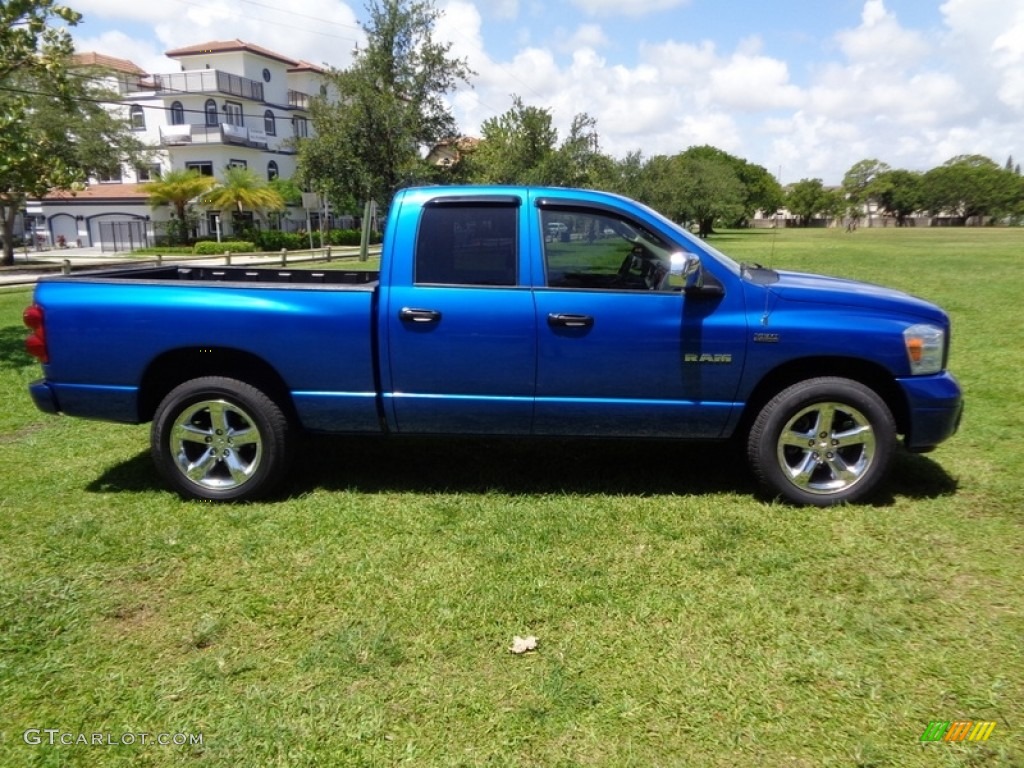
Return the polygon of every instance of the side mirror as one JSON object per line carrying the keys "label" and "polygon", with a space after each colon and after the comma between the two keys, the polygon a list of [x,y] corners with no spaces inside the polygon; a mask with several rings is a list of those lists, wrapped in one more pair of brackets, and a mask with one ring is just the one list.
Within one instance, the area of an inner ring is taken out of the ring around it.
{"label": "side mirror", "polygon": [[682,284],[683,293],[702,289],[704,284],[703,271],[699,257],[695,254],[684,252],[671,254],[670,275],[681,278]]}

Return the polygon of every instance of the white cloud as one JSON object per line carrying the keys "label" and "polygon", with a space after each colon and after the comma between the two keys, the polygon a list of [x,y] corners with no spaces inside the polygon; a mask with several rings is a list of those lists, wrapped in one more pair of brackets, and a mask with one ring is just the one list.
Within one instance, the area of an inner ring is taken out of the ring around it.
{"label": "white cloud", "polygon": [[852,62],[876,69],[886,69],[896,66],[913,64],[928,54],[929,46],[921,33],[903,28],[895,16],[887,11],[882,0],[867,0],[863,10],[861,27],[840,32],[836,36],[842,50]]}
{"label": "white cloud", "polygon": [[124,21],[138,21],[151,23],[165,19],[169,19],[181,13],[182,7],[173,2],[153,3],[127,3],[122,0],[78,0],[73,3],[74,9],[83,15],[83,23],[88,24],[93,17],[109,18]]}
{"label": "white cloud", "polygon": [[714,44],[708,41],[695,45],[670,41],[657,44],[641,44],[639,52],[641,62],[658,69],[662,74],[664,82],[668,84],[694,88],[718,62]]}
{"label": "white cloud", "polygon": [[940,7],[949,30],[946,51],[962,72],[965,80],[969,79],[977,91],[993,94],[999,101],[999,106],[1010,119],[1020,119],[1024,114],[1024,2],[1020,0],[949,0]]}
{"label": "white cloud", "polygon": [[566,41],[559,46],[561,50],[570,52],[582,49],[594,49],[606,47],[610,42],[602,27],[596,24],[586,24],[579,27]]}
{"label": "white cloud", "polygon": [[110,30],[93,37],[75,35],[75,47],[78,52],[95,52],[129,60],[148,73],[161,73],[175,71],[179,65],[164,56],[162,47],[158,49],[151,41],[135,38],[117,30]]}
{"label": "white cloud", "polygon": [[717,67],[710,72],[710,84],[713,98],[717,104],[742,112],[751,112],[799,106],[803,100],[801,90],[789,82],[788,66],[785,62],[767,57],[738,54],[730,58],[723,66]]}
{"label": "white cloud", "polygon": [[[157,3],[142,2],[126,3],[122,0],[77,0],[74,7],[84,15],[83,24],[71,31],[82,50],[86,43],[104,43],[104,37],[89,33],[101,20],[114,19],[122,23],[126,21],[144,24],[154,33],[162,51],[210,40],[239,39],[259,45],[289,57],[342,68],[349,64],[354,43],[365,38],[350,6],[336,0],[291,0],[286,8],[277,9],[249,4],[236,0],[210,0],[202,3],[189,0],[167,0]],[[117,56],[122,55],[110,50],[102,51]]]}
{"label": "white cloud", "polygon": [[489,0],[486,6],[489,12],[499,19],[514,19],[518,17],[519,13],[519,4],[518,0]]}

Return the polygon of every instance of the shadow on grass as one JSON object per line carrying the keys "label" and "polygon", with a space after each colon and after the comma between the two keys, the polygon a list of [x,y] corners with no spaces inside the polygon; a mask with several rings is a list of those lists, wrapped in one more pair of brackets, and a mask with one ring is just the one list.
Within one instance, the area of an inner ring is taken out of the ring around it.
{"label": "shadow on grass", "polygon": [[19,369],[37,362],[25,351],[25,340],[30,332],[26,327],[1,327],[0,332],[0,370],[10,370]]}
{"label": "shadow on grass", "polygon": [[[301,445],[285,493],[295,495],[317,489],[371,493],[411,492],[416,493],[600,494],[645,496],[674,494],[705,495],[720,493],[758,494],[741,451],[731,443],[696,444],[665,441],[513,440],[478,438],[367,438],[310,436]],[[885,489],[874,505],[890,506],[898,495],[920,500],[954,494],[958,483],[939,465],[927,457],[900,453]],[[87,487],[97,493],[141,492],[164,488],[147,451],[110,468]]]}

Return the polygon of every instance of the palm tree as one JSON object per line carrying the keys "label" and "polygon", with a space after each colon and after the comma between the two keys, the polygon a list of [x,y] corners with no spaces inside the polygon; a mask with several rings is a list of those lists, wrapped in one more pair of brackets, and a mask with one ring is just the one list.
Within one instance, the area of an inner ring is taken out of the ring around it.
{"label": "palm tree", "polygon": [[185,232],[186,208],[188,204],[208,191],[216,182],[212,176],[204,176],[194,170],[173,170],[162,175],[159,180],[150,182],[146,185],[151,207],[156,208],[167,203],[173,206],[180,226],[180,238],[184,240]]}
{"label": "palm tree", "polygon": [[204,195],[203,204],[211,208],[223,210],[234,208],[240,214],[247,208],[255,211],[270,210],[279,210],[285,208],[285,202],[280,193],[271,187],[251,170],[241,167],[230,167],[225,170],[223,180]]}

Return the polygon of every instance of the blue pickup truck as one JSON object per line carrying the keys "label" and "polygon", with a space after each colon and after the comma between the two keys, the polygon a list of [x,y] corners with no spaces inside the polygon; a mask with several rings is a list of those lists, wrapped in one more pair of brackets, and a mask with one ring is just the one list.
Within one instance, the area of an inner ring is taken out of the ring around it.
{"label": "blue pickup truck", "polygon": [[28,350],[42,362],[44,378],[29,385],[32,398],[42,411],[130,423],[152,422],[151,451],[160,473],[182,496],[210,500],[247,500],[267,495],[286,478],[301,432],[407,435],[571,436],[743,441],[753,473],[769,495],[796,503],[822,506],[865,499],[883,480],[900,436],[908,451],[928,451],[957,431],[962,409],[961,389],[946,369],[950,338],[950,318],[931,303],[879,286],[737,263],[646,206],[612,194],[551,188],[467,186],[406,189],[395,197],[388,216],[379,272],[258,269],[177,265],[102,271],[42,279],[25,314]]}

